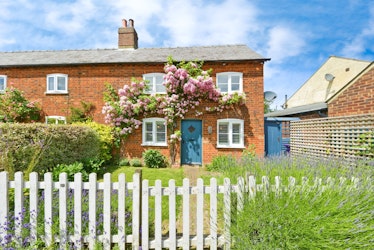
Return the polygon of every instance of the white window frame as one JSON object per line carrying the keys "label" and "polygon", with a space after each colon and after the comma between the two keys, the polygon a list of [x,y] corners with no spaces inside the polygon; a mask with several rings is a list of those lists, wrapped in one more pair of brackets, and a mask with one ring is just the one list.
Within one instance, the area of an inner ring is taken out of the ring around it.
{"label": "white window frame", "polygon": [[[244,148],[244,120],[238,119],[218,119],[217,122],[217,148]],[[220,143],[220,132],[219,127],[220,129],[220,124],[227,124],[228,126],[228,132],[227,134],[228,138],[228,142],[226,143]],[[233,140],[233,134],[234,136],[233,129],[233,125],[236,125],[234,124],[238,124],[240,125],[239,132],[239,143],[234,143]]]}
{"label": "white window frame", "polygon": [[[166,88],[167,87],[163,86],[163,91],[157,91],[156,86],[156,78],[158,77],[162,77],[162,80],[165,74],[163,73],[148,73],[143,75],[143,80],[148,80],[150,81],[146,83],[149,88],[149,89],[145,91],[146,93],[151,94],[166,94]],[[152,80],[149,79],[150,77]],[[148,79],[146,79],[147,77]]]}
{"label": "white window frame", "polygon": [[5,75],[0,75],[0,79],[3,79],[4,83],[4,86],[1,90],[0,88],[0,93],[4,93],[7,86],[7,76]]}
{"label": "white window frame", "polygon": [[[45,123],[48,124],[67,124],[66,117],[64,116],[45,116]],[[51,121],[55,122],[53,123],[49,122]]]}
{"label": "white window frame", "polygon": [[[66,74],[48,74],[46,78],[46,93],[51,94],[67,94],[68,92],[68,75]],[[58,90],[58,81],[57,81],[59,77],[63,77],[65,80],[65,89],[63,90]],[[54,85],[52,90],[49,89],[49,79],[52,78],[54,79]]]}
{"label": "white window frame", "polygon": [[[239,93],[243,92],[243,73],[239,72],[222,72],[216,74],[216,85],[219,90],[220,89],[221,94],[222,93],[232,93],[239,92]],[[219,76],[226,76],[228,77],[227,88],[229,90],[225,91],[221,91],[221,89],[219,87],[219,85],[218,80]],[[239,77],[239,90],[232,90],[232,77],[235,76]]]}
{"label": "white window frame", "polygon": [[[167,129],[166,120],[162,118],[144,118],[142,122],[142,145],[145,146],[167,146]],[[147,128],[146,124],[151,122],[152,126],[152,132],[151,130],[152,136],[152,141],[147,141],[146,138],[147,132]],[[161,133],[163,132],[165,135],[165,140],[161,142],[158,142],[157,139],[157,133]],[[158,123],[162,123],[164,126],[164,131],[158,131],[157,130],[157,125]]]}

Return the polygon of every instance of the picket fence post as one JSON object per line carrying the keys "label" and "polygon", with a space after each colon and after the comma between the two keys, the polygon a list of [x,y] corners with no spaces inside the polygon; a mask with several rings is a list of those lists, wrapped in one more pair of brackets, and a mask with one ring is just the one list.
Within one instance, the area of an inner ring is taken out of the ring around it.
{"label": "picket fence post", "polygon": [[53,202],[53,182],[52,173],[45,173],[44,176],[44,219],[45,223],[44,227],[45,233],[45,242],[47,247],[51,246],[53,242],[53,236],[52,225],[53,221],[52,217],[53,213],[52,214]]}
{"label": "picket fence post", "polygon": [[4,171],[0,173],[0,205],[0,238],[2,239],[0,242],[2,244],[6,242],[5,236],[8,234],[7,225],[9,218],[9,173]]}
{"label": "picket fence post", "polygon": [[120,250],[125,250],[126,246],[126,194],[127,191],[126,186],[126,178],[125,174],[121,173],[118,177],[118,239],[118,245]]}
{"label": "picket fence post", "polygon": [[140,243],[140,227],[141,213],[140,215],[141,209],[141,180],[140,176],[141,177],[139,172],[135,172],[133,176],[133,200],[132,221],[132,236],[133,234],[132,243],[132,249],[134,250],[138,250],[141,244]]}
{"label": "picket fence post", "polygon": [[175,181],[176,180],[173,179],[169,180],[169,249],[175,250],[177,248],[176,235],[176,188]]}
{"label": "picket fence post", "polygon": [[77,172],[74,176],[74,240],[75,248],[80,250],[81,248],[82,250],[82,189],[83,191],[82,174]]}
{"label": "picket fence post", "polygon": [[23,209],[24,205],[24,190],[23,192],[24,186],[24,182],[23,173],[21,172],[16,172],[14,175],[14,181],[15,185],[14,190],[14,217],[17,222],[16,224],[15,222],[15,234],[16,242],[18,245],[22,245],[21,244],[20,240],[22,239],[22,232],[24,213]]}
{"label": "picket fence post", "polygon": [[110,173],[106,173],[105,175],[104,173],[104,187],[103,194],[104,198],[103,202],[103,230],[104,228],[103,235],[103,249],[106,250],[110,250],[111,248],[111,213],[111,202],[112,190],[111,175]]}

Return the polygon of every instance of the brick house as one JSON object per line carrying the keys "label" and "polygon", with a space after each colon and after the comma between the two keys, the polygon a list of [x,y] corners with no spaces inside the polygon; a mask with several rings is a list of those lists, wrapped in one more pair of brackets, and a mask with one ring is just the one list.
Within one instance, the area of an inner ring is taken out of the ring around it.
{"label": "brick house", "polygon": [[[213,69],[212,74],[213,79],[220,82],[227,92],[236,91],[243,91],[247,95],[245,104],[234,110],[228,110],[218,114],[208,114],[198,118],[193,114],[189,114],[177,126],[181,128],[182,134],[186,136],[179,147],[176,159],[179,164],[205,164],[210,162],[213,156],[221,153],[238,155],[246,148],[254,144],[257,155],[263,155],[264,147],[264,139],[263,68],[264,62],[268,60],[244,45],[166,48],[138,48],[138,39],[133,20],[128,21],[123,20],[123,26],[118,29],[118,49],[78,50],[10,52],[0,52],[0,91],[11,85],[23,91],[28,100],[37,101],[41,106],[45,116],[56,116],[69,117],[71,107],[80,107],[81,101],[92,103],[95,107],[93,115],[95,121],[104,123],[104,116],[101,111],[104,104],[103,95],[105,88],[105,83],[109,83],[116,89],[122,88],[125,84],[129,84],[133,78],[150,80],[150,84],[154,92],[159,91],[156,87],[162,80],[163,69],[168,56],[172,56],[177,61],[203,60],[205,69]],[[166,155],[170,155],[166,127],[159,126],[161,117],[154,117],[143,121],[144,126],[128,137],[122,150],[125,157],[141,157],[143,152],[148,149],[157,149]],[[162,134],[161,142],[147,139],[146,133],[151,134],[154,138],[157,133]]]}
{"label": "brick house", "polygon": [[301,119],[307,119],[325,117],[331,117],[364,114],[374,113],[374,62],[331,56],[284,104],[285,110],[275,111],[265,115],[265,117],[297,117]]}

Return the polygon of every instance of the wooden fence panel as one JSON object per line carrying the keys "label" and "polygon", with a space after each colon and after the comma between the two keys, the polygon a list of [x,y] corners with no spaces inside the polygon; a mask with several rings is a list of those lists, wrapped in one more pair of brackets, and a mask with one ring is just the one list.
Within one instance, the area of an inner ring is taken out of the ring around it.
{"label": "wooden fence panel", "polygon": [[[364,114],[366,115],[361,115],[338,117],[329,117],[317,119],[302,120],[296,121],[291,121],[290,126],[291,156],[296,156],[303,157],[307,156],[316,158],[327,157],[338,157],[353,160],[362,157],[358,156],[363,153],[363,150],[358,143],[360,135],[369,132],[374,132],[374,114]],[[370,154],[363,157],[373,157],[374,155]]]}

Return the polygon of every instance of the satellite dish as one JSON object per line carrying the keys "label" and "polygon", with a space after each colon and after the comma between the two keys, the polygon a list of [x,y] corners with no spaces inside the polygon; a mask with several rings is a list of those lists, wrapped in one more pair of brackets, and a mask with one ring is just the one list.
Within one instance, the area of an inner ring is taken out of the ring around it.
{"label": "satellite dish", "polygon": [[275,98],[276,100],[277,94],[275,92],[269,91],[265,91],[264,93],[264,97],[266,101],[270,102],[274,100]]}
{"label": "satellite dish", "polygon": [[335,78],[334,75],[333,75],[329,73],[325,74],[325,81],[326,79],[329,83],[330,82]]}

